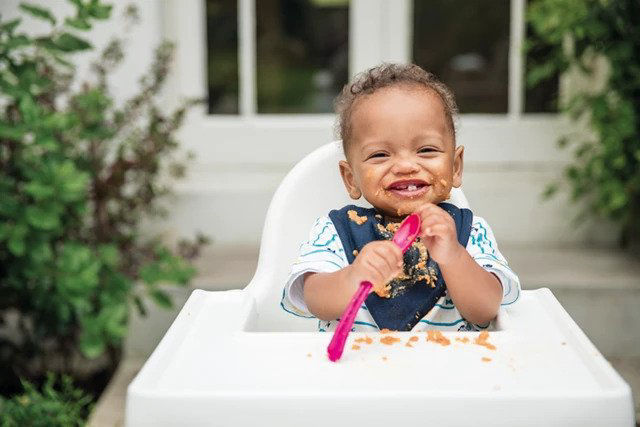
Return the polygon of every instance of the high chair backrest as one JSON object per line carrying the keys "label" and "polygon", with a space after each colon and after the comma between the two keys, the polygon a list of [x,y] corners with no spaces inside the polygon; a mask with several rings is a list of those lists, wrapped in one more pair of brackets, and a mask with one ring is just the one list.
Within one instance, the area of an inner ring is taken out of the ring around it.
{"label": "high chair backrest", "polygon": [[[315,331],[317,326],[317,319],[309,319],[298,317],[285,311],[280,304],[283,293],[283,286],[288,276],[292,264],[297,258],[299,247],[308,237],[309,232],[315,220],[320,216],[327,215],[330,210],[340,208],[348,204],[355,204],[367,207],[372,207],[364,198],[356,201],[349,198],[339,173],[338,162],[344,158],[340,141],[334,141],[318,148],[301,160],[286,176],[275,193],[267,213],[263,230],[258,264],[255,275],[246,289],[256,299],[257,321],[248,329],[258,331]],[[459,207],[468,207],[468,203],[461,189],[452,189],[450,201]]]}

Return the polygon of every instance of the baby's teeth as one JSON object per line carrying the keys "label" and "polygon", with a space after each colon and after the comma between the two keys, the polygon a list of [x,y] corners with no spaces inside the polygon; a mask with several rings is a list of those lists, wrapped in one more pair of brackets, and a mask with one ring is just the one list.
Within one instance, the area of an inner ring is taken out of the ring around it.
{"label": "baby's teeth", "polygon": [[408,185],[407,190],[409,191],[413,191],[417,190],[417,186],[415,185]]}

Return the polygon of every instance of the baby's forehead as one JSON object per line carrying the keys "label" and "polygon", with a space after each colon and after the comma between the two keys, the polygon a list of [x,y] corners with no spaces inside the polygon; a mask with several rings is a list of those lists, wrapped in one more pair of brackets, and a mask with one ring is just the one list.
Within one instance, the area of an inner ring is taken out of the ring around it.
{"label": "baby's forehead", "polygon": [[[425,125],[442,124],[455,137],[452,112],[447,109],[447,105],[437,92],[430,88],[415,84],[410,85],[398,84],[392,86],[381,88],[370,94],[363,94],[353,102],[348,125],[353,130],[368,131],[377,130],[383,133],[389,129],[386,122],[388,118],[398,118],[412,120],[417,122],[425,121]],[[383,128],[376,128],[376,124]]]}

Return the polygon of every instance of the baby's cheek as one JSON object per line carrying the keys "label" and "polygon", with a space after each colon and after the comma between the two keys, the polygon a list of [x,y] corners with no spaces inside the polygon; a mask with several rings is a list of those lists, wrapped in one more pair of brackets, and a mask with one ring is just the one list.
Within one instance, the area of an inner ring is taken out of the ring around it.
{"label": "baby's cheek", "polygon": [[434,194],[437,200],[438,201],[442,201],[447,200],[450,196],[451,186],[451,182],[447,179],[442,177],[438,177],[433,185],[434,189]]}

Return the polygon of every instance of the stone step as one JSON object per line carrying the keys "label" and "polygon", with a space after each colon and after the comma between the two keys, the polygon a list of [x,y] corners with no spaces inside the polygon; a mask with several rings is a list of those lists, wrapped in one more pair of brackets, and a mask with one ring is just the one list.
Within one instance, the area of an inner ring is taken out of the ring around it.
{"label": "stone step", "polygon": [[608,248],[545,248],[507,247],[500,248],[508,259],[511,266],[519,275],[523,289],[534,289],[547,286],[575,321],[603,354],[608,357],[640,357],[640,266],[640,258],[619,250]]}

